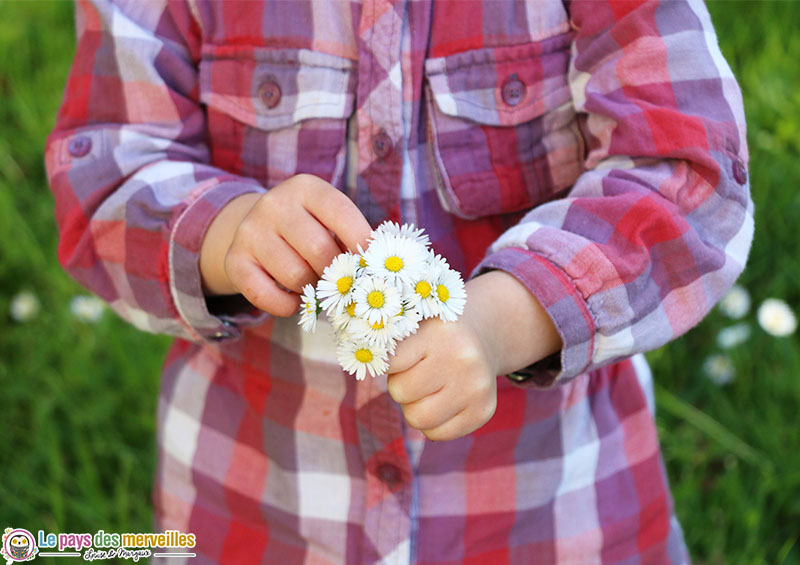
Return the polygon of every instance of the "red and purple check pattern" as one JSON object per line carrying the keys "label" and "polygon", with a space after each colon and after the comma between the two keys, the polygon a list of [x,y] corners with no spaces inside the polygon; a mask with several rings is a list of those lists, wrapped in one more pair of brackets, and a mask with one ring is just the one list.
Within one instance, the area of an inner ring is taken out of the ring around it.
{"label": "red and purple check pattern", "polygon": [[[688,559],[665,477],[653,418],[652,385],[641,353],[658,347],[695,326],[732,283],[745,265],[753,230],[741,94],[719,50],[707,11],[698,2],[524,2],[397,0],[265,2],[267,1],[78,2],[78,46],[56,126],[47,143],[46,158],[60,232],[59,258],[68,271],[137,327],[178,337],[164,366],[158,420],[159,461],[154,494],[157,527],[196,533],[198,563],[687,563]],[[433,443],[405,425],[381,378],[358,383],[340,371],[324,324],[314,335],[301,333],[295,319],[271,319],[237,300],[205,300],[196,263],[205,231],[219,209],[239,194],[264,191],[298,173],[315,174],[347,193],[374,225],[386,218],[421,225],[430,235],[434,249],[465,275],[500,268],[518,277],[545,306],[565,342],[561,353],[530,368],[524,387],[500,379],[497,414],[486,426],[457,441]]]}

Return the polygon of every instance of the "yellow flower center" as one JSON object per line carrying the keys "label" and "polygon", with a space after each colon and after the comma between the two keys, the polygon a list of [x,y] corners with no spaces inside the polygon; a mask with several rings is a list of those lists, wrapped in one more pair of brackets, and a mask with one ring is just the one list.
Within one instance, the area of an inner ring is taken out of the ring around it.
{"label": "yellow flower center", "polygon": [[380,308],[384,306],[385,298],[382,292],[376,290],[369,293],[367,299],[369,305],[373,308]]}
{"label": "yellow flower center", "polygon": [[436,289],[437,295],[440,301],[444,303],[449,299],[449,291],[444,285],[440,284]]}
{"label": "yellow flower center", "polygon": [[350,317],[355,317],[355,308],[356,306],[354,302],[350,302],[345,308],[347,312]]}
{"label": "yellow flower center", "polygon": [[415,287],[415,292],[421,296],[422,298],[426,298],[430,295],[431,291],[431,286],[428,282],[424,281],[419,281]]}
{"label": "yellow flower center", "polygon": [[403,260],[399,257],[395,256],[391,256],[386,259],[385,264],[386,269],[392,272],[399,272],[403,267]]}
{"label": "yellow flower center", "polygon": [[368,265],[367,264],[364,258],[360,256],[359,261],[359,267],[364,268]]}
{"label": "yellow flower center", "polygon": [[309,301],[306,305],[306,311],[309,315],[310,314],[314,311],[314,305],[310,302]]}
{"label": "yellow flower center", "polygon": [[355,351],[355,356],[356,360],[362,363],[368,363],[372,360],[373,356],[371,352],[367,349],[362,348]]}
{"label": "yellow flower center", "polygon": [[372,328],[375,330],[383,329],[384,327],[383,321],[380,321],[372,325]]}
{"label": "yellow flower center", "polygon": [[337,290],[341,294],[345,294],[349,291],[351,287],[353,282],[353,278],[349,276],[345,276],[338,279],[336,283]]}

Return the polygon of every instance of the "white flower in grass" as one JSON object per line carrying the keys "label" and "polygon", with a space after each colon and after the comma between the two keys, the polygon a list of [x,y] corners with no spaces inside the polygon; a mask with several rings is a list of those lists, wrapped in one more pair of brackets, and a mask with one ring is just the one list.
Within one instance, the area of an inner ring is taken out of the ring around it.
{"label": "white flower in grass", "polygon": [[366,265],[365,269],[368,274],[385,279],[399,288],[405,283],[409,283],[418,276],[425,267],[426,250],[424,246],[408,238],[378,232],[363,255]]}
{"label": "white flower in grass", "polygon": [[703,364],[703,370],[708,378],[716,385],[725,385],[732,381],[735,375],[735,369],[731,360],[728,356],[720,354],[715,354],[706,358]]}
{"label": "white flower in grass", "polygon": [[435,283],[434,291],[438,300],[441,305],[441,310],[439,314],[440,319],[446,322],[454,321],[462,314],[466,300],[466,293],[463,281],[459,273],[451,269],[441,273]]}
{"label": "white flower in grass", "polygon": [[40,308],[40,304],[38,298],[31,291],[22,291],[13,297],[10,304],[10,314],[13,320],[17,322],[23,323],[31,320],[38,315]]}
{"label": "white flower in grass", "polygon": [[375,231],[375,233],[383,233],[396,236],[402,236],[412,240],[426,247],[430,244],[429,236],[425,234],[423,228],[415,229],[414,223],[400,225],[391,221],[384,221]]}
{"label": "white flower in grass", "polygon": [[356,271],[358,260],[356,256],[350,253],[342,253],[333,259],[332,263],[324,269],[322,277],[317,284],[317,297],[320,301],[322,308],[330,315],[340,313],[346,304],[352,300],[353,292],[355,287]]}
{"label": "white flower in grass", "polygon": [[70,302],[70,309],[75,317],[83,322],[92,323],[96,323],[102,315],[105,309],[105,304],[99,298],[92,296],[79,295],[73,297]]}
{"label": "white flower in grass", "polygon": [[719,302],[719,309],[728,317],[734,319],[740,319],[746,315],[749,311],[751,306],[751,300],[748,291],[743,287],[739,285],[734,285]]}
{"label": "white flower in grass", "polygon": [[364,342],[358,342],[346,340],[339,343],[337,350],[337,358],[342,368],[350,374],[355,374],[357,380],[364,380],[368,370],[372,377],[374,377],[385,374],[388,367],[388,355],[385,348]]}
{"label": "white flower in grass", "polygon": [[723,349],[730,349],[747,341],[751,334],[751,327],[746,323],[739,323],[721,330],[717,336],[717,344]]}
{"label": "white flower in grass", "polygon": [[353,340],[359,342],[365,341],[372,345],[380,346],[393,353],[396,345],[396,340],[400,338],[403,332],[404,324],[400,318],[400,314],[390,317],[383,321],[371,324],[362,318],[355,318],[349,326],[347,331]]}
{"label": "white flower in grass", "polygon": [[364,318],[371,324],[383,322],[390,317],[399,313],[402,305],[400,291],[382,278],[366,276],[359,280],[354,290],[355,308],[356,316]]}
{"label": "white flower in grass", "polygon": [[768,333],[777,337],[783,337],[788,336],[795,332],[797,325],[797,320],[792,310],[784,301],[774,298],[768,298],[759,307],[757,313],[758,324]]}
{"label": "white flower in grass", "polygon": [[435,292],[436,282],[438,279],[437,273],[428,271],[409,286],[410,292],[408,292],[406,297],[410,305],[418,310],[422,318],[426,319],[439,316],[442,310],[442,306]]}
{"label": "white flower in grass", "polygon": [[303,287],[303,295],[301,296],[300,317],[298,323],[304,331],[314,333],[321,308],[319,301],[316,296],[315,288],[312,284],[308,284]]}

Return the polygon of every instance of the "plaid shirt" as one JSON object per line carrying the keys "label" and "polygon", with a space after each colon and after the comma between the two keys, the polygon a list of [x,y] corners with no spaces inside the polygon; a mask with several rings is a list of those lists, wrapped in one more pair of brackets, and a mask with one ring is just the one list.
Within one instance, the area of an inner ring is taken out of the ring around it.
{"label": "plaid shirt", "polygon": [[[718,48],[707,10],[696,2],[643,3],[368,0],[361,2],[98,2],[77,6],[78,47],[55,130],[47,142],[46,159],[61,237],[58,257],[68,271],[138,328],[177,336],[164,368],[158,415],[159,462],[154,493],[157,527],[195,532],[199,563],[682,563],[688,560],[666,480],[654,425],[651,383],[641,353],[660,346],[697,324],[745,266],[753,229],[743,111],[739,89]],[[197,259],[207,225],[225,204],[243,193],[264,191],[297,173],[313,173],[347,193],[374,225],[387,218],[425,227],[435,249],[466,276],[500,268],[517,277],[544,304],[564,342],[563,351],[529,368],[524,384],[500,379],[496,414],[486,426],[460,440],[433,443],[406,425],[382,378],[358,383],[339,369],[325,325],[311,336],[300,332],[296,319],[270,318],[236,299],[204,299]]]}

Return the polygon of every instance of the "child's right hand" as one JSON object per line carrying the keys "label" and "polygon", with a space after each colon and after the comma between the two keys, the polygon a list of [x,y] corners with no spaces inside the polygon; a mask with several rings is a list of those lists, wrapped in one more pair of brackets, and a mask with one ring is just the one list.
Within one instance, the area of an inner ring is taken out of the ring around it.
{"label": "child's right hand", "polygon": [[276,186],[265,194],[247,194],[234,199],[219,212],[207,230],[200,253],[200,270],[206,294],[214,295],[241,293],[255,306],[273,315],[287,317],[297,312],[303,285],[316,281],[335,256],[342,252],[336,238],[353,252],[360,243],[364,248],[372,229],[363,214],[347,196],[325,181],[312,175],[302,174],[293,177]]}

